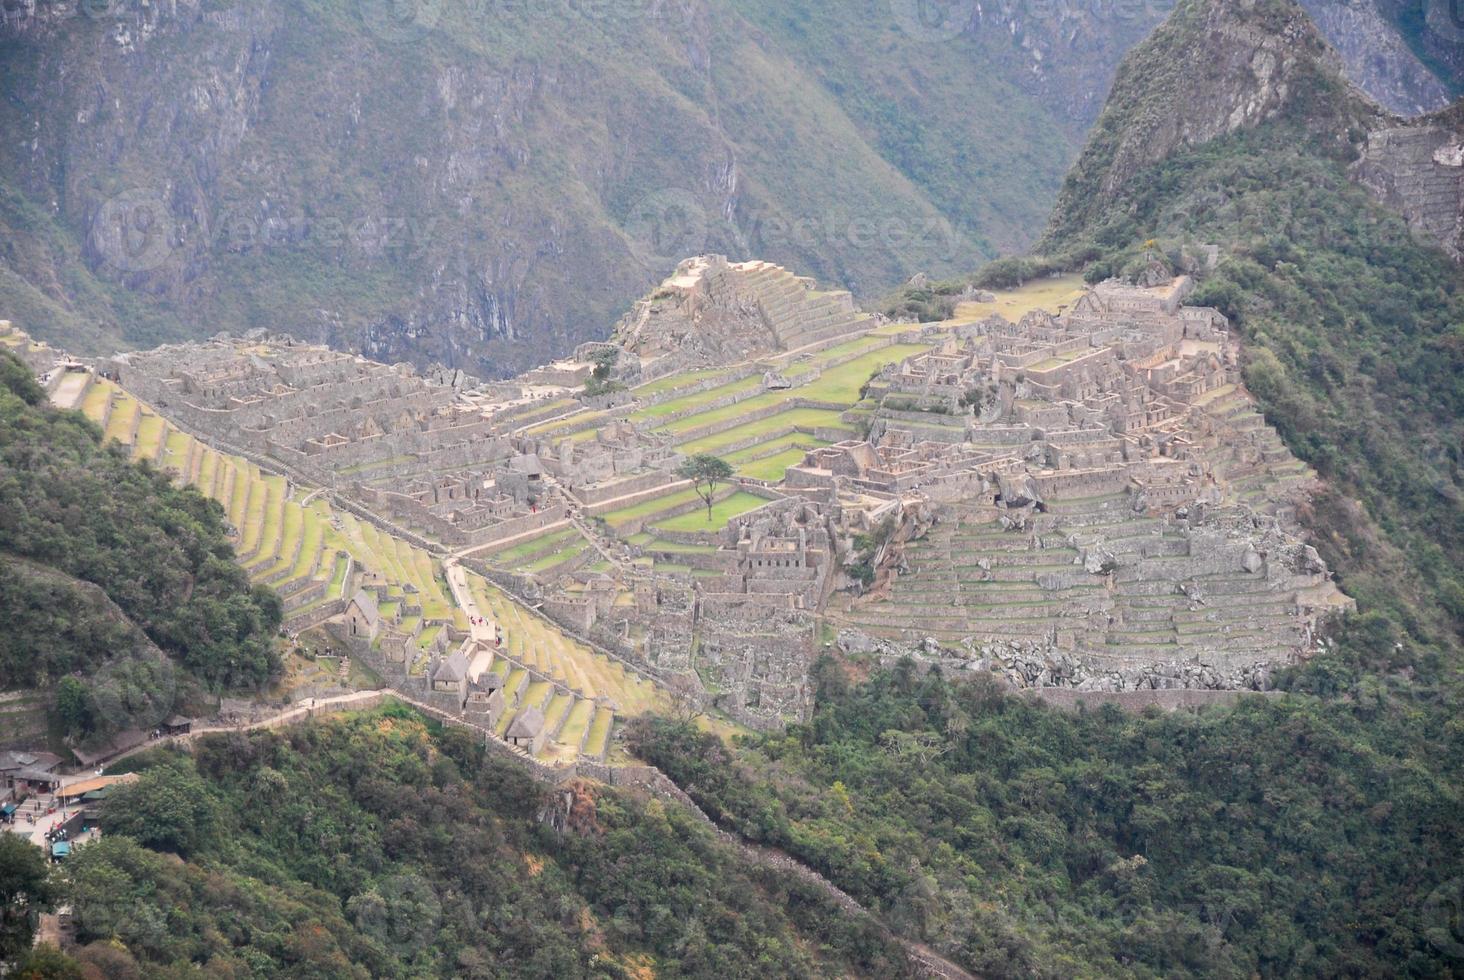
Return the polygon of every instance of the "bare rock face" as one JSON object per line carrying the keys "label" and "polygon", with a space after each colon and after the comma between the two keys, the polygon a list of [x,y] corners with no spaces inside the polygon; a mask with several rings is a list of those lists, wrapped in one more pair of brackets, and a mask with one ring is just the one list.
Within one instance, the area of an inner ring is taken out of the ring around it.
{"label": "bare rock face", "polygon": [[1343,61],[1348,78],[1386,108],[1402,115],[1413,116],[1441,109],[1449,103],[1449,89],[1418,57],[1383,14],[1376,0],[1303,0],[1303,4]]}

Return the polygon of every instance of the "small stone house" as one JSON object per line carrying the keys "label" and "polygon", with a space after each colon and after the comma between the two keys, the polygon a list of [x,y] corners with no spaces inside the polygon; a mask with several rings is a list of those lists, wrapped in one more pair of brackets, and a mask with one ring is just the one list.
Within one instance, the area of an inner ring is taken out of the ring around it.
{"label": "small stone house", "polygon": [[381,618],[376,598],[372,593],[365,589],[359,589],[348,605],[344,615],[347,628],[351,637],[360,637],[369,642],[374,641],[381,629]]}
{"label": "small stone house", "polygon": [[504,680],[500,674],[488,671],[469,683],[467,691],[467,698],[463,708],[468,720],[484,727],[493,728],[501,717],[505,707],[505,701],[503,692]]}
{"label": "small stone house", "polygon": [[520,711],[510,724],[504,738],[511,744],[533,755],[538,755],[548,737],[544,714],[539,708],[531,706]]}
{"label": "small stone house", "polygon": [[430,691],[436,695],[447,694],[456,695],[457,708],[461,708],[467,698],[468,662],[463,650],[459,649],[437,661],[430,672]]}

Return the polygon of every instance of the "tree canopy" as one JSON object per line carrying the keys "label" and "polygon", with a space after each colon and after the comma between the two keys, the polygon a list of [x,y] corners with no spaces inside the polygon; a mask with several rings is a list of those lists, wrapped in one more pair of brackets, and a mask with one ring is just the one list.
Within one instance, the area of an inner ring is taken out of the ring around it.
{"label": "tree canopy", "polygon": [[192,755],[161,748],[140,758],[141,778],[108,798],[102,813],[107,836],[79,848],[55,871],[58,898],[72,907],[78,948],[59,961],[47,952],[46,970],[85,967],[90,975],[125,976],[462,977],[814,976],[908,977],[907,961],[900,947],[869,921],[852,918],[803,881],[747,862],[681,807],[633,798],[604,786],[573,782],[552,791],[459,731],[438,729],[407,709],[395,708],[272,732],[209,736],[196,743]]}
{"label": "tree canopy", "polygon": [[[116,443],[104,445],[100,430],[78,412],[52,409],[29,372],[8,351],[0,353],[0,511],[0,559],[11,555],[94,585],[157,646],[194,674],[220,687],[258,686],[279,667],[272,642],[282,617],[282,605],[272,590],[251,586],[227,539],[222,508],[191,487],[175,486],[167,475],[144,463],[133,463]],[[92,670],[125,640],[126,627],[62,581],[39,579],[0,560],[0,594],[14,627],[0,642],[0,687],[28,685],[63,672]]]}
{"label": "tree canopy", "polygon": [[701,453],[685,458],[675,471],[680,478],[692,481],[695,490],[705,503],[710,521],[717,487],[732,476],[734,470],[727,462],[713,455]]}

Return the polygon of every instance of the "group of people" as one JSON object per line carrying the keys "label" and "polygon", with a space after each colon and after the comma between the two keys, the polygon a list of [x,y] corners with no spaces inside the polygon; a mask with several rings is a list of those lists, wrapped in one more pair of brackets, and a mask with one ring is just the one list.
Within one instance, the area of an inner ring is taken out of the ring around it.
{"label": "group of people", "polygon": [[469,615],[470,623],[476,626],[494,626],[495,636],[495,646],[502,647],[503,636],[501,631],[486,617]]}

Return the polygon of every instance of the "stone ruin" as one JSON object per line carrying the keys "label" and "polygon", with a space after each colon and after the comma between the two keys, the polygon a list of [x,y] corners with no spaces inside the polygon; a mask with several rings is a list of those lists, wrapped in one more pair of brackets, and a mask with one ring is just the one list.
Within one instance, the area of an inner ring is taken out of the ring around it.
{"label": "stone ruin", "polygon": [[1273,667],[1315,648],[1320,618],[1350,606],[1314,550],[1301,543],[1293,508],[1313,479],[1260,416],[1242,385],[1227,321],[1218,311],[1183,306],[1192,284],[1184,278],[1145,288],[1112,281],[1098,285],[1058,317],[1032,312],[1015,325],[997,316],[962,329],[939,349],[887,367],[869,388],[880,403],[869,439],[814,450],[787,474],[785,486],[800,493],[854,492],[872,500],[921,497],[934,506],[935,522],[926,532],[885,556],[874,594],[831,606],[829,615],[845,625],[847,641],[861,647],[885,641],[954,651],[1023,685],[1123,691],[1140,687],[1265,688]]}
{"label": "stone ruin", "polygon": [[[1221,313],[1184,305],[1194,284],[1149,273],[1141,284],[1102,282],[1060,313],[883,331],[848,300],[768,263],[692,258],[620,323],[613,338],[509,381],[482,385],[454,371],[385,366],[280,337],[227,338],[117,357],[102,366],[128,389],[220,447],[262,457],[463,558],[519,551],[543,556],[518,573],[485,562],[474,565],[569,629],[662,676],[676,676],[749,725],[777,724],[808,709],[807,669],[825,621],[847,649],[906,650],[997,670],[1017,685],[1103,690],[1266,687],[1272,669],[1314,649],[1321,619],[1350,603],[1300,538],[1293,513],[1313,479],[1261,417],[1239,379],[1237,346]],[[807,354],[865,336],[879,343],[919,343],[925,351],[884,365],[840,416],[844,427],[774,483],[740,478],[719,494],[754,494],[768,501],[714,529],[681,532],[658,524],[701,503],[608,527],[599,516],[682,494],[677,438],[643,410],[665,397],[746,378],[748,395],[795,394],[812,379]],[[490,715],[492,691],[470,691],[466,680],[453,695]],[[667,377],[670,387],[634,388]]]}
{"label": "stone ruin", "polygon": [[[856,307],[846,291],[819,292],[811,279],[796,276],[781,267],[762,261],[733,263],[718,254],[686,259],[652,296],[637,303],[615,328],[615,342],[641,359],[647,380],[680,370],[741,361],[769,353],[789,351],[868,328],[875,322]],[[779,385],[779,378],[771,377],[769,387]]]}
{"label": "stone ruin", "polygon": [[1411,227],[1428,239],[1437,242],[1455,261],[1464,261],[1464,111],[1457,105],[1450,110],[1370,132],[1366,146],[1353,167],[1354,177],[1392,209],[1405,217]]}
{"label": "stone ruin", "polygon": [[479,546],[545,525],[562,513],[562,502],[545,481],[543,467],[518,449],[495,419],[463,398],[468,381],[460,372],[440,370],[421,375],[407,364],[388,366],[284,337],[254,336],[175,346],[119,355],[103,363],[100,370],[183,426],[221,447],[272,460],[303,482],[333,488],[421,536],[455,547]]}

